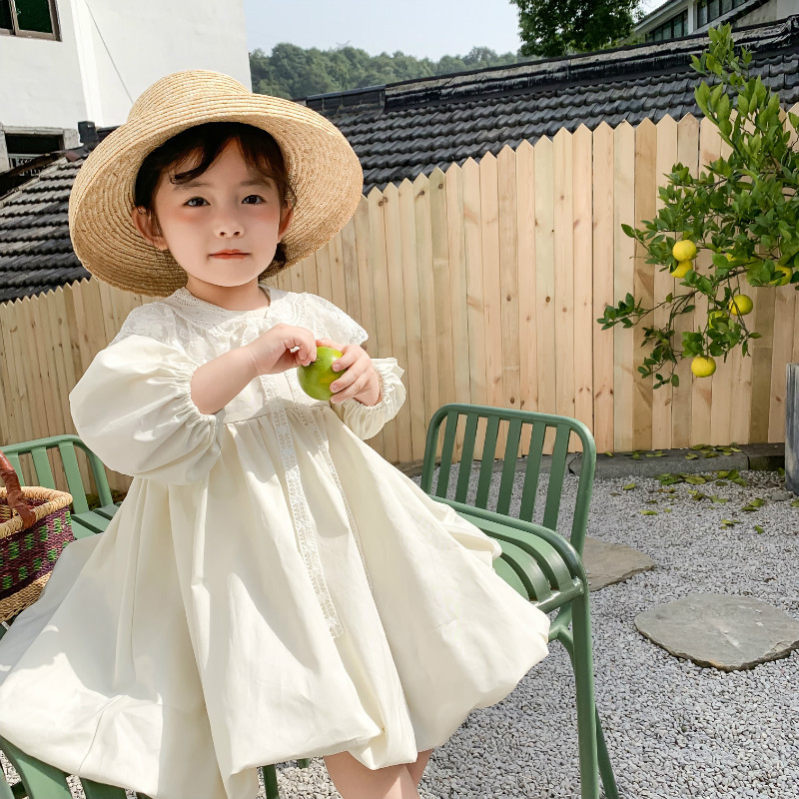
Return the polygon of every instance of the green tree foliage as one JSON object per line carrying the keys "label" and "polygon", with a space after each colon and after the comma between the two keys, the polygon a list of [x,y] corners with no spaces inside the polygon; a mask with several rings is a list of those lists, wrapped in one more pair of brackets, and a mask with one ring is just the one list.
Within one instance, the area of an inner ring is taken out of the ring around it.
{"label": "green tree foliage", "polygon": [[288,43],[282,43],[274,46],[270,55],[257,48],[250,55],[250,62],[253,90],[259,93],[293,99],[303,98],[312,95],[360,88],[494,66],[512,64],[529,60],[511,53],[499,54],[488,48],[473,48],[466,56],[444,56],[437,62],[426,58],[419,59],[398,51],[390,55],[384,52],[376,56],[369,55],[366,51],[349,46],[324,51],[316,48],[305,49]]}
{"label": "green tree foliage", "polygon": [[[737,54],[729,25],[709,30],[710,46],[700,58],[692,57],[693,68],[711,82],[701,81],[695,91],[696,102],[729,148],[729,154],[710,163],[696,178],[683,163],[674,164],[658,194],[663,204],[654,220],[644,221],[641,229],[622,224],[625,234],[637,240],[647,253],[646,262],[672,272],[685,290],[676,291],[655,307],[669,310],[665,326],[644,327],[645,362],[637,368],[644,377],[655,374],[655,388],[668,383],[679,385],[674,370],[679,358],[724,356],[737,347],[747,356],[750,340],[760,335],[748,328],[744,316],[751,308],[751,299],[745,293],[748,286],[776,286],[791,283],[799,291],[799,153],[797,149],[799,116],[781,109],[779,96],[766,87],[760,77],[749,77],[750,52],[743,48]],[[654,311],[629,294],[615,306],[606,306],[604,316],[597,320],[606,329],[620,323],[628,329]],[[694,311],[693,330],[683,332],[679,343],[675,343],[675,317]],[[712,265],[698,268],[693,257],[704,250],[711,254]],[[707,301],[707,315],[695,313],[695,297],[703,295]],[[685,274],[674,255],[674,244],[683,241],[676,249],[688,252],[680,256]],[[671,375],[662,374],[670,365]]]}
{"label": "green tree foliage", "polygon": [[612,46],[629,34],[640,15],[639,10],[640,0],[510,0],[519,10],[520,35],[523,42],[520,54],[526,56],[556,57],[570,53],[594,51]]}

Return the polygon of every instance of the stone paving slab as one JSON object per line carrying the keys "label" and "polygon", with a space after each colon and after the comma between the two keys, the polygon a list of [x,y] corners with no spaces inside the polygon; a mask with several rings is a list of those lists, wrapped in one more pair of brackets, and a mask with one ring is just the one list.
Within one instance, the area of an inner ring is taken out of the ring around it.
{"label": "stone paving slab", "polygon": [[750,597],[708,593],[690,593],[683,598],[648,610],[635,617],[635,625],[639,632],[677,657],[688,658],[699,665],[726,671],[749,669],[761,663],[787,656],[794,649],[799,648],[799,622],[766,602]]}
{"label": "stone paving slab", "polygon": [[583,562],[591,591],[599,590],[611,584],[620,582],[627,579],[636,574],[653,568],[654,564],[650,557],[644,553],[625,545],[599,540],[586,535],[583,550]]}

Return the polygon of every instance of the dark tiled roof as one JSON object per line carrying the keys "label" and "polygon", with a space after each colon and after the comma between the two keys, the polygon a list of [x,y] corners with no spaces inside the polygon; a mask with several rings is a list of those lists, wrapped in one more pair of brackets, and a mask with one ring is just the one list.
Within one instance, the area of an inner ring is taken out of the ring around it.
{"label": "dark tiled roof", "polygon": [[[351,141],[364,166],[365,192],[433,169],[498,152],[507,144],[514,148],[523,140],[534,142],[542,136],[553,136],[561,127],[573,132],[581,123],[592,129],[603,121],[614,127],[624,120],[635,125],[647,117],[656,121],[669,114],[676,120],[689,113],[701,115],[692,95],[699,75],[691,68],[691,56],[700,54],[709,41],[704,33],[665,43],[633,46],[568,58],[548,59],[505,68],[498,68],[306,98],[304,102],[333,121]],[[734,33],[735,39],[753,52],[752,74],[760,74],[767,86],[780,94],[782,104],[790,106],[799,100],[799,15],[780,22],[742,28]]]}
{"label": "dark tiled roof", "polygon": [[[614,126],[625,120],[634,125],[648,117],[656,121],[668,114],[677,119],[689,113],[700,114],[692,95],[698,77],[690,66],[690,56],[701,52],[708,42],[704,34],[655,45],[638,45],[574,57],[551,59],[306,98],[303,102],[330,118],[348,136],[364,167],[365,191],[409,178],[489,153],[497,154],[504,145],[515,147],[525,139],[533,142],[560,129],[575,130],[581,123],[593,129],[602,121]],[[71,250],[67,220],[68,192],[81,161],[61,160],[0,201],[0,302],[38,293],[87,276]],[[736,41],[753,51],[753,69],[788,107],[799,101],[799,20],[799,15],[780,22],[735,30]],[[97,129],[101,139],[109,131]]]}
{"label": "dark tiled roof", "polygon": [[41,172],[31,180],[0,201],[0,302],[41,293],[73,281],[91,276],[82,266],[73,252],[69,235],[67,213],[69,192],[82,159],[74,162],[61,159]]}

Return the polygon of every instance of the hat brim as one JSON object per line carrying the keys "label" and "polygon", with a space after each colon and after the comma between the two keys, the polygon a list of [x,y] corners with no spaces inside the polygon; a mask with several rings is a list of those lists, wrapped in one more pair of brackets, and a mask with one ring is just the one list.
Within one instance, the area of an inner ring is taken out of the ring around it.
{"label": "hat brim", "polygon": [[74,182],[69,203],[69,223],[73,249],[88,271],[103,281],[123,289],[163,297],[185,285],[187,275],[168,252],[160,252],[142,238],[132,223],[135,180],[142,162],[149,153],[182,130],[207,122],[224,121],[244,123],[265,130],[274,137],[283,155],[288,176],[296,198],[292,219],[282,239],[286,256],[284,268],[315,252],[341,230],[353,215],[362,196],[363,174],[357,156],[341,132],[324,117],[298,103],[263,95],[246,93],[205,99],[191,98],[136,116],[109,134],[88,156]]}

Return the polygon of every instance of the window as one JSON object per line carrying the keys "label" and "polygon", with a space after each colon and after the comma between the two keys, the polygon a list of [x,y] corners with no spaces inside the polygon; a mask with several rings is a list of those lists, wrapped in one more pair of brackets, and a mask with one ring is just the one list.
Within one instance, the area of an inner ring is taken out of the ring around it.
{"label": "window", "polygon": [[735,8],[740,6],[747,0],[697,0],[697,28],[704,26]]}
{"label": "window", "polygon": [[0,0],[0,34],[53,39],[59,39],[55,0]]}
{"label": "window", "polygon": [[687,35],[687,9],[658,27],[647,32],[646,37],[646,41],[658,42],[681,37]]}
{"label": "window", "polygon": [[6,148],[8,155],[9,165],[12,169],[46,154],[63,149],[64,145],[63,136],[52,134],[17,134],[6,132],[5,137]]}

